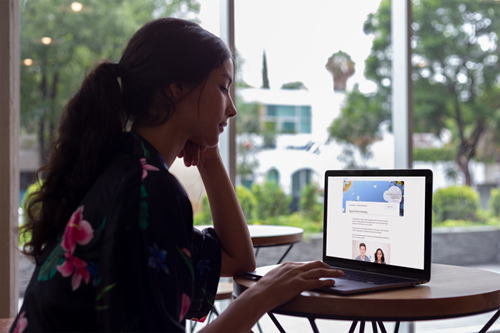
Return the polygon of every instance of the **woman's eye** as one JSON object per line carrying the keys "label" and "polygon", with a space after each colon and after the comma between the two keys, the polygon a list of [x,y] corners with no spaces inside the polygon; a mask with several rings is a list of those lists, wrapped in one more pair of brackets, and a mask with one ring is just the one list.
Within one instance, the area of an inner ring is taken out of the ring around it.
{"label": "woman's eye", "polygon": [[228,91],[226,87],[222,86],[220,86],[220,90],[224,93],[227,93]]}

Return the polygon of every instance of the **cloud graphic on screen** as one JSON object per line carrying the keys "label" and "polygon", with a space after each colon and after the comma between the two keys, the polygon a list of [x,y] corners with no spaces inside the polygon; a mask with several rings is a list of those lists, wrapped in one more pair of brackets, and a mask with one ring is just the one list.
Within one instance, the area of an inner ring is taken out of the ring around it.
{"label": "cloud graphic on screen", "polygon": [[388,190],[384,192],[383,196],[384,200],[393,203],[400,203],[402,199],[402,194],[401,189],[396,186],[393,186],[388,189]]}

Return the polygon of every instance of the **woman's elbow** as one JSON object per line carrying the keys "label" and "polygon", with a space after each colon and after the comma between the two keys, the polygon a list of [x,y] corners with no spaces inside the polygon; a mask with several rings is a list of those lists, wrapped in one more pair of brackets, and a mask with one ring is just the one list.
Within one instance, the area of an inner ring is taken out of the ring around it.
{"label": "woman's elbow", "polygon": [[230,257],[228,254],[223,251],[222,256],[222,270],[221,274],[224,276],[235,276],[244,274],[245,272],[254,271],[256,268],[256,260],[253,252],[249,255],[245,257],[235,258]]}

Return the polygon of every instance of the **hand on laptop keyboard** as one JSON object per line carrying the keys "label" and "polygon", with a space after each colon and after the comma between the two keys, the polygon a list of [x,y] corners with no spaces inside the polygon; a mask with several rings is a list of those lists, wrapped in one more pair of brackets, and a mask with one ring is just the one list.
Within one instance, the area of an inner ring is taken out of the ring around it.
{"label": "hand on laptop keyboard", "polygon": [[272,270],[259,280],[257,284],[252,287],[253,293],[262,293],[265,305],[269,310],[286,302],[296,296],[303,291],[307,290],[318,289],[324,287],[331,286],[336,282],[332,279],[320,279],[323,278],[338,278],[343,276],[343,272],[338,270],[334,270],[326,264],[320,261],[305,263],[294,263],[290,262],[283,264]]}

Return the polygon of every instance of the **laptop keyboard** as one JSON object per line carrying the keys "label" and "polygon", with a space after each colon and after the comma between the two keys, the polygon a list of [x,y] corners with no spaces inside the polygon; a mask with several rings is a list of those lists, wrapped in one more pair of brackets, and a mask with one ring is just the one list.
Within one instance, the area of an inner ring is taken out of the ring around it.
{"label": "laptop keyboard", "polygon": [[343,277],[339,278],[342,279],[356,281],[360,282],[371,283],[375,285],[382,285],[396,283],[405,282],[409,281],[406,279],[394,277],[379,275],[363,272],[351,271],[345,270]]}

